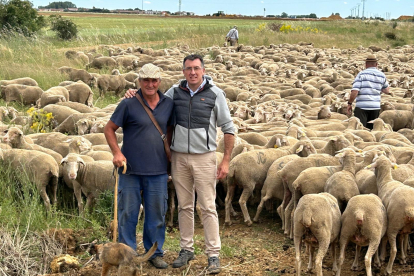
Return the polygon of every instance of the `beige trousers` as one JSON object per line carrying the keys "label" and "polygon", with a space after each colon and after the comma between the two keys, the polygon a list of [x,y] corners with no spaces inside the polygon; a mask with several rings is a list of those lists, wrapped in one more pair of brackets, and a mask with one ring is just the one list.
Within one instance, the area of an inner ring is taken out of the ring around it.
{"label": "beige trousers", "polygon": [[194,232],[194,215],[195,191],[197,194],[197,200],[201,209],[204,228],[205,243],[206,247],[205,253],[210,257],[215,256],[219,256],[219,252],[221,248],[221,243],[219,233],[219,226],[218,217],[215,204],[216,192],[216,156],[215,152],[211,152],[203,154],[194,154],[180,153],[172,151],[172,160],[171,175],[175,187],[178,200],[178,216],[180,232],[180,248],[194,252],[194,242],[193,238]]}

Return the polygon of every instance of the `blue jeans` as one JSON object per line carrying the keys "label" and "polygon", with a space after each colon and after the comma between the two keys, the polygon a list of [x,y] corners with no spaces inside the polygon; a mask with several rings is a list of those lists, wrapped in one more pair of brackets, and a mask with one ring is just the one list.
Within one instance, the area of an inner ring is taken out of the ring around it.
{"label": "blue jeans", "polygon": [[118,220],[119,242],[127,245],[136,250],[137,245],[136,240],[136,228],[138,221],[139,208],[142,201],[141,196],[141,191],[143,192],[144,208],[145,216],[143,234],[143,242],[145,250],[148,251],[157,240],[159,246],[151,259],[157,256],[163,256],[163,252],[162,248],[165,240],[165,216],[167,209],[167,201],[168,197],[167,186],[168,174],[146,176],[144,175],[127,175],[119,174],[118,201]]}

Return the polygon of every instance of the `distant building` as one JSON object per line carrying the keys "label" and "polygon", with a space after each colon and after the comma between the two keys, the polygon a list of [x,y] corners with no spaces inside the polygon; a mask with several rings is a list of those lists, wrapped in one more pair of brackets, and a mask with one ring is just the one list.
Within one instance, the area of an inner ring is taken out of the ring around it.
{"label": "distant building", "polygon": [[400,17],[396,19],[399,21],[409,21],[413,20],[414,17],[412,16],[400,16]]}
{"label": "distant building", "polygon": [[67,8],[66,10],[70,12],[77,12],[78,10],[78,8]]}

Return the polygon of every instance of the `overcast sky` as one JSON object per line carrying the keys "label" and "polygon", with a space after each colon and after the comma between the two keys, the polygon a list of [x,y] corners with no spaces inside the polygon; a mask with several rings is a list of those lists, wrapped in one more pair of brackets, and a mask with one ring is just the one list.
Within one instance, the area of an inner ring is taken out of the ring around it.
{"label": "overcast sky", "polygon": [[[315,13],[319,17],[328,16],[332,13],[339,13],[343,17],[351,16],[351,9],[355,8],[354,15],[358,15],[358,4],[360,4],[359,9],[359,15],[362,16],[362,0],[190,0],[182,0],[181,10],[195,12],[196,15],[212,14],[218,11],[223,11],[227,14],[258,15],[280,15],[283,11],[290,15]],[[79,7],[91,8],[94,6],[98,8],[114,9],[119,8],[123,9],[130,8],[140,8],[173,12],[178,11],[178,6],[179,0],[142,0],[134,1],[120,0],[116,1],[110,0],[73,0],[72,2]],[[365,5],[365,16],[376,15],[386,18],[386,13],[390,13],[391,18],[397,18],[401,15],[414,15],[414,0],[366,0]],[[34,7],[43,6],[53,1],[49,0],[33,0]]]}

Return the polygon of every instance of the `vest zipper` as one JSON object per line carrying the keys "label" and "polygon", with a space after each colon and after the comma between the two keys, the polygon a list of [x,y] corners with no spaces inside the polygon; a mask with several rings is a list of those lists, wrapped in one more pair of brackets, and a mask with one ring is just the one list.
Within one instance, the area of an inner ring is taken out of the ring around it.
{"label": "vest zipper", "polygon": [[188,153],[190,153],[190,136],[191,124],[190,126],[191,122],[191,114],[192,102],[193,96],[192,98],[190,94],[189,112],[188,121],[188,129],[189,127],[188,132]]}

